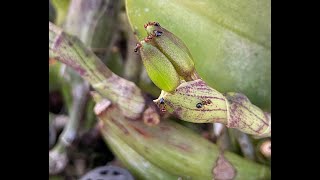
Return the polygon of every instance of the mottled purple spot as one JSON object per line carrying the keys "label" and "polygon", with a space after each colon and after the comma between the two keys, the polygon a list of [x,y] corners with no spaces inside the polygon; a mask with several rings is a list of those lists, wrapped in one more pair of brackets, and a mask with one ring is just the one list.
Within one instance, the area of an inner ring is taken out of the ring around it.
{"label": "mottled purple spot", "polygon": [[141,135],[146,138],[150,137],[150,135],[145,131],[135,126],[131,125],[130,125],[133,129]]}
{"label": "mottled purple spot", "polygon": [[54,44],[53,49],[55,49],[60,46],[61,43],[63,39],[61,35],[59,35],[57,39],[56,39]]}

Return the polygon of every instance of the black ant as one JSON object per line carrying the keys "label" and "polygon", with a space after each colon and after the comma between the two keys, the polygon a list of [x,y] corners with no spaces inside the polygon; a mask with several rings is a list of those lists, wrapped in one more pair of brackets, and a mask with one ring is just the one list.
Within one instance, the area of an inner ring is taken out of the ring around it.
{"label": "black ant", "polygon": [[197,109],[198,108],[202,108],[204,106],[202,105],[207,105],[212,103],[213,102],[209,99],[205,100],[204,100],[199,103],[196,104]]}
{"label": "black ant", "polygon": [[160,98],[159,103],[160,103],[159,107],[161,112],[166,112],[165,106],[165,102],[164,98]]}
{"label": "black ant", "polygon": [[154,31],[154,36],[158,37],[162,35],[163,32],[155,30]]}
{"label": "black ant", "polygon": [[136,52],[142,47],[141,43],[137,43],[135,49],[134,47],[134,52]]}
{"label": "black ant", "polygon": [[152,25],[160,27],[160,24],[157,22],[149,22],[145,24],[144,23],[144,28],[148,28],[146,27],[150,25],[151,27]]}

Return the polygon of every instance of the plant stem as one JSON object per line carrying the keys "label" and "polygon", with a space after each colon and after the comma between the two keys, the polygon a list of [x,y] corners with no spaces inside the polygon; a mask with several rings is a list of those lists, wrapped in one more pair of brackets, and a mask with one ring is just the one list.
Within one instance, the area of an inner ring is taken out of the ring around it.
{"label": "plant stem", "polygon": [[[102,96],[111,100],[112,104],[108,109],[102,110],[97,115],[104,124],[106,132],[111,131],[124,142],[151,163],[158,167],[160,167],[170,173],[184,176],[188,176],[203,179],[210,179],[220,173],[212,171],[224,167],[218,162],[228,163],[228,169],[236,170],[236,174],[234,174],[237,179],[266,179],[270,177],[270,172],[269,168],[246,160],[237,155],[227,152],[221,157],[220,153],[217,147],[197,134],[186,128],[171,121],[162,121],[156,126],[150,127],[144,124],[139,117],[144,109],[145,103],[142,93],[134,84],[115,75],[90,51],[77,39],[65,33],[60,29],[49,23],[49,55],[56,58],[58,60],[71,66],[99,92]],[[131,119],[137,119],[135,122]],[[162,132],[166,130],[166,134]]]}
{"label": "plant stem", "polygon": [[60,140],[59,142],[63,143],[66,147],[70,146],[76,137],[81,117],[85,108],[88,97],[89,88],[88,84],[84,83],[83,83],[76,85],[73,89],[73,102],[69,120],[61,135],[60,136]]}
{"label": "plant stem", "polygon": [[[129,80],[133,82],[138,82],[140,74],[142,67],[141,59],[139,55],[134,53],[132,49],[130,48],[128,48],[127,53],[127,57],[125,61],[124,68],[124,77]],[[132,47],[135,38],[134,35],[129,35],[129,39],[127,45],[129,46],[127,47]]]}
{"label": "plant stem", "polygon": [[49,153],[49,173],[55,174],[59,173],[63,170],[66,165],[68,161],[68,158],[66,154],[66,149],[71,146],[73,142],[77,136],[77,131],[79,127],[79,123],[85,107],[87,102],[88,96],[89,87],[87,83],[82,83],[75,85],[73,89],[73,102],[72,107],[70,113],[70,117],[62,133],[59,137],[58,143],[55,146]]}
{"label": "plant stem", "polygon": [[[85,0],[72,0],[67,12],[67,8],[59,9],[60,11],[64,10],[64,14],[68,14],[65,18],[64,29],[68,32],[80,38],[85,45],[92,48],[100,48],[109,46],[112,32],[114,26],[110,26],[112,23],[114,18],[105,18],[104,16],[108,13],[114,17],[118,13],[109,13],[113,10],[118,11],[120,3],[118,1],[98,0],[93,3]],[[69,67],[66,67],[64,73],[65,79],[67,79],[72,86],[70,87],[63,86],[62,90],[68,107],[70,118],[62,133],[59,138],[59,141],[55,148],[48,154],[56,154],[55,158],[50,158],[50,165],[59,164],[59,157],[64,156],[67,148],[72,144],[78,133],[78,128],[85,109],[88,98],[89,86],[88,82],[85,81]],[[66,7],[64,2],[57,0],[55,3],[56,7]],[[61,171],[65,165],[61,165],[67,161],[61,162],[60,168],[50,171]],[[49,31],[49,50],[50,48],[50,37],[54,38],[55,34]],[[49,30],[51,25],[54,29],[53,25],[49,23]],[[111,31],[106,34],[106,29]],[[113,9],[107,8],[112,6],[113,4]],[[56,28],[56,32],[61,31]],[[72,94],[69,93],[73,90]],[[59,39],[59,36],[55,37]],[[71,45],[70,41],[68,45]],[[56,167],[55,165],[50,167]]]}
{"label": "plant stem", "polygon": [[229,135],[226,126],[220,123],[214,123],[214,130],[219,131],[216,134],[217,140],[216,142],[219,147],[221,151],[231,151],[232,149],[232,144],[231,144]]}
{"label": "plant stem", "polygon": [[103,49],[103,51],[98,52],[95,54],[99,54],[98,57],[103,58],[106,56],[110,56],[110,50],[112,38],[114,33],[117,28],[114,24],[117,20],[117,16],[120,9],[120,1],[106,0],[96,0],[93,2],[85,0],[73,0],[70,4],[70,6],[64,29],[68,33],[75,35],[88,47],[92,49]]}
{"label": "plant stem", "polygon": [[[225,125],[229,128],[235,128],[241,131],[255,136],[259,138],[267,137],[271,137],[271,114],[264,112],[259,108],[250,102],[250,101],[244,94],[231,92],[222,94],[208,85],[201,79],[191,81],[183,82],[174,90],[176,91],[170,93],[163,91],[158,98],[154,101],[162,111],[167,111],[182,120],[197,123],[221,123]],[[164,100],[164,103],[159,103]]]}
{"label": "plant stem", "polygon": [[232,131],[237,140],[241,150],[245,158],[255,161],[255,153],[253,145],[248,135],[236,129],[231,129],[234,131]]}
{"label": "plant stem", "polygon": [[79,39],[64,32],[59,28],[53,24],[49,22],[49,56],[58,60],[70,66],[77,72],[95,88],[100,94],[109,99],[114,103],[119,104],[120,107],[127,116],[133,118],[138,118],[141,114],[144,109],[145,104],[143,96],[141,91],[135,84],[120,77],[115,74],[109,70],[93,52],[86,48],[82,42]]}
{"label": "plant stem", "polygon": [[117,157],[137,178],[142,179],[167,180],[177,180],[178,176],[173,175],[167,172],[151,163],[146,159],[138,153],[122,140],[111,131],[107,131],[102,129],[101,130],[102,135],[113,152]]}
{"label": "plant stem", "polygon": [[55,129],[59,131],[59,130],[63,129],[69,120],[69,116],[63,115],[56,115],[53,120],[53,122],[52,122]]}
{"label": "plant stem", "polygon": [[[151,163],[171,174],[184,177],[190,177],[193,179],[211,179],[221,173],[228,172],[232,169],[235,173],[233,178],[238,179],[270,179],[270,169],[266,167],[245,159],[231,152],[224,152],[223,156],[216,145],[203,138],[189,129],[170,120],[162,121],[156,126],[147,126],[141,119],[133,121],[125,117],[118,108],[117,105],[111,105],[98,98],[95,98],[100,108],[96,113],[103,125],[101,130],[105,133],[114,134],[118,137],[125,143]],[[228,164],[228,168],[221,170],[222,166],[220,161]],[[211,172],[215,169],[220,171],[218,172]]]}

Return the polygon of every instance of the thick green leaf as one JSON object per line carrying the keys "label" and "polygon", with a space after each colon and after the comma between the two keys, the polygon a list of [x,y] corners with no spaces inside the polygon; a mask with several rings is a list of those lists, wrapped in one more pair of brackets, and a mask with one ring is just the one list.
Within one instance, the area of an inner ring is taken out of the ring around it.
{"label": "thick green leaf", "polygon": [[70,2],[70,0],[51,0],[52,5],[54,8],[56,13],[55,24],[59,25],[59,26],[63,24],[65,20],[66,16],[67,15]]}
{"label": "thick green leaf", "polygon": [[147,21],[156,21],[183,40],[190,50],[195,61],[197,70],[201,77],[211,86],[221,92],[230,92],[230,91],[243,93],[256,105],[266,110],[270,110],[271,98],[271,4],[270,0],[226,0],[222,1],[212,0],[159,0],[155,1],[149,0],[126,0],[127,13],[132,27],[136,33],[139,41],[147,35],[143,26]]}

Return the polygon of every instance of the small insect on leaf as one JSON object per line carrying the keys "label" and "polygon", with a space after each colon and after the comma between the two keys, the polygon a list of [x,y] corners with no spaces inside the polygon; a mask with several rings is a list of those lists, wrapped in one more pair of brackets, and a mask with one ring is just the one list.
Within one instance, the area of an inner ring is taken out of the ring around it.
{"label": "small insect on leaf", "polygon": [[161,36],[163,32],[155,30],[154,31],[154,35],[157,37]]}
{"label": "small insect on leaf", "polygon": [[202,108],[203,104],[201,103],[197,103],[196,106],[198,108]]}
{"label": "small insect on leaf", "polygon": [[161,98],[159,102],[160,104],[164,104],[164,98]]}
{"label": "small insect on leaf", "polygon": [[134,52],[138,52],[138,51],[141,47],[142,46],[141,43],[137,43],[135,49],[134,47]]}
{"label": "small insect on leaf", "polygon": [[165,106],[165,102],[164,98],[160,98],[159,102],[160,104],[160,111],[162,112],[166,112]]}
{"label": "small insect on leaf", "polygon": [[212,103],[210,99],[206,99],[208,100],[203,100],[202,103],[203,105],[207,105]]}

